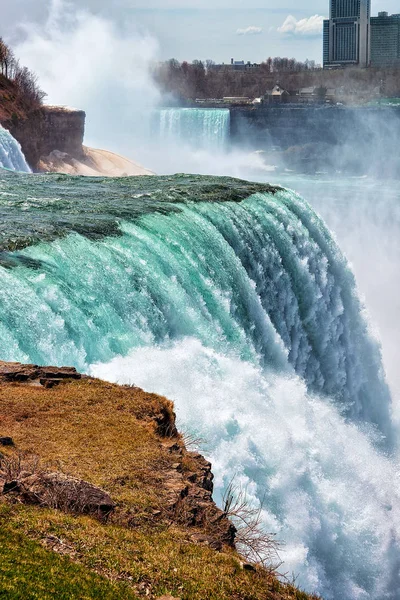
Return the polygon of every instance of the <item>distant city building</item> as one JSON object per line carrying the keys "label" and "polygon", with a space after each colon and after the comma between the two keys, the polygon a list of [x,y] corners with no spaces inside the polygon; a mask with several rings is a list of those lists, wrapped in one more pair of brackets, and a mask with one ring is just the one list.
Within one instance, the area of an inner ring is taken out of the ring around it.
{"label": "distant city building", "polygon": [[257,70],[260,68],[260,65],[256,63],[251,63],[250,61],[246,62],[244,60],[238,61],[237,61],[232,58],[230,67],[234,70],[242,71]]}
{"label": "distant city building", "polygon": [[214,64],[209,66],[208,68],[217,71],[223,70],[246,71],[256,71],[260,69],[261,65],[257,63],[251,63],[250,61],[246,62],[242,60],[238,61],[231,59],[231,62],[227,64],[224,63],[220,64]]}
{"label": "distant city building", "polygon": [[324,68],[328,68],[355,65],[362,67],[370,66],[370,26],[371,0],[330,0],[330,19],[324,21],[323,32],[323,58]]}
{"label": "distant city building", "polygon": [[268,90],[263,97],[263,104],[288,104],[292,105],[309,104],[323,104],[336,102],[336,90],[331,88],[325,88],[320,86],[303,88],[295,90],[284,90],[278,83],[272,90]]}
{"label": "distant city building", "polygon": [[400,14],[397,14],[389,16],[387,12],[380,12],[377,17],[371,17],[371,66],[375,67],[394,66],[400,66]]}
{"label": "distant city building", "polygon": [[298,103],[318,103],[320,104],[333,103],[335,99],[336,95],[336,90],[332,88],[326,88],[322,86],[316,86],[312,87],[301,88],[297,94],[297,99]]}

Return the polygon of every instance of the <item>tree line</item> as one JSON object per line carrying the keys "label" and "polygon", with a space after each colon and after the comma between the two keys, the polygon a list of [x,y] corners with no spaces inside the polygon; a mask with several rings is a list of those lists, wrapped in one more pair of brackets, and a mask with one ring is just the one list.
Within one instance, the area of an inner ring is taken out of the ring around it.
{"label": "tree line", "polygon": [[39,107],[43,102],[46,95],[41,89],[39,85],[37,76],[26,67],[22,66],[11,48],[0,37],[0,74],[8,81],[14,84],[18,98],[28,110],[33,110]]}
{"label": "tree line", "polygon": [[173,59],[153,66],[153,78],[164,95],[179,102],[191,101],[197,99],[218,99],[230,96],[242,96],[252,98],[260,97],[277,84],[290,92],[306,87],[340,90],[341,94],[351,102],[364,101],[379,97],[400,97],[400,69],[394,67],[361,69],[356,67],[334,70],[324,70],[312,61],[299,62],[295,59],[276,57],[270,58],[258,65],[243,65],[238,68],[231,65],[216,65],[212,60],[204,61],[196,60],[191,63],[178,61]]}
{"label": "tree line", "polygon": [[212,98],[221,98],[225,96],[241,96],[256,97],[264,94],[266,90],[266,80],[276,78],[284,74],[315,72],[317,68],[314,61],[301,62],[294,59],[277,57],[269,58],[259,65],[245,65],[240,68],[229,65],[217,65],[211,60],[204,61],[196,60],[191,63],[186,61],[182,62],[173,59],[158,64],[153,67],[153,78],[164,93],[170,94],[179,99]]}

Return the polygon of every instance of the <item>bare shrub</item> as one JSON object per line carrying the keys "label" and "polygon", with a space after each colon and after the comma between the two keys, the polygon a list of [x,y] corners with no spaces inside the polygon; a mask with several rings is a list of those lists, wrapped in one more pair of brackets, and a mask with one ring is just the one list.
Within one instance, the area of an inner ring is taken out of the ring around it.
{"label": "bare shrub", "polygon": [[236,538],[236,545],[238,550],[246,560],[274,572],[279,568],[282,562],[279,556],[279,551],[280,545],[276,539],[276,535],[265,530],[262,521],[263,500],[259,507],[253,507],[248,498],[246,490],[235,484],[233,479],[225,492],[223,498],[224,505],[223,510],[226,517],[230,519],[237,529]]}
{"label": "bare shrub", "polygon": [[4,457],[0,459],[0,473],[7,482],[15,481],[20,478],[21,474],[25,473],[28,474],[41,474],[45,472],[40,466],[40,460],[38,456],[20,452],[10,457]]}
{"label": "bare shrub", "polygon": [[43,102],[46,95],[41,89],[39,85],[37,76],[26,67],[21,66],[19,61],[15,56],[11,48],[0,37],[0,72],[3,76],[14,84],[16,88],[18,97],[21,101],[29,110],[33,110],[39,107]]}
{"label": "bare shrub", "polygon": [[197,434],[192,433],[187,430],[183,429],[184,430],[180,430],[181,437],[184,444],[187,450],[194,450],[198,451],[205,443],[205,439],[200,436],[195,435]]}

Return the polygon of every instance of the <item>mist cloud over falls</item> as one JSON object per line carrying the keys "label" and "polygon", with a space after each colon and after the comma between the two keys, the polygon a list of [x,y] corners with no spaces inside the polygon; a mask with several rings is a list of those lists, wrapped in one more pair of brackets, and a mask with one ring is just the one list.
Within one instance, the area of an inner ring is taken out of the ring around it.
{"label": "mist cloud over falls", "polygon": [[47,102],[51,104],[69,105],[87,111],[86,144],[126,153],[130,157],[135,157],[135,149],[145,134],[142,113],[159,100],[159,94],[151,79],[149,68],[152,61],[156,59],[158,45],[156,40],[145,32],[139,31],[135,23],[128,23],[121,27],[103,17],[75,7],[63,0],[52,0],[48,17],[44,24],[23,24],[24,39],[15,49],[22,62],[38,74],[42,88],[48,93]]}
{"label": "mist cloud over falls", "polygon": [[232,164],[225,159],[225,151],[220,152],[220,160],[215,161],[215,154],[197,146],[196,135],[184,140],[178,135],[175,139],[162,139],[159,126],[154,129],[154,109],[162,103],[162,95],[152,79],[151,66],[157,57],[158,43],[153,37],[139,29],[137,23],[129,22],[122,26],[104,17],[82,9],[64,0],[52,0],[46,21],[41,25],[31,23],[23,25],[24,40],[16,47],[16,53],[26,65],[38,75],[41,86],[48,94],[47,103],[71,106],[85,110],[87,115],[85,143],[90,146],[111,150],[126,156],[161,174],[180,171],[204,173],[232,173]]}

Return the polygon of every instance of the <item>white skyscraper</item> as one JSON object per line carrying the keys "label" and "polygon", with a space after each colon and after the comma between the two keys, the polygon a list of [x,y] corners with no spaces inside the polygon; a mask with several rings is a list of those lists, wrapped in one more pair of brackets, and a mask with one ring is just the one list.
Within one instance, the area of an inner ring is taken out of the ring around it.
{"label": "white skyscraper", "polygon": [[324,36],[323,57],[324,67],[355,65],[362,67],[367,67],[370,62],[370,24],[371,0],[330,0],[330,16],[329,20],[324,21]]}

